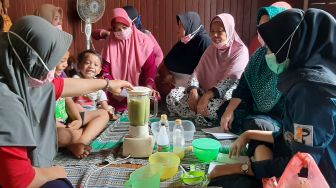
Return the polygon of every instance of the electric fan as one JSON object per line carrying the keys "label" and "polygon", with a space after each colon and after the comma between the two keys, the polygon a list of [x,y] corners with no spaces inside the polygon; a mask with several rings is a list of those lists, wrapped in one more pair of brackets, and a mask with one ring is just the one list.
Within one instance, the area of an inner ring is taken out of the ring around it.
{"label": "electric fan", "polygon": [[85,23],[84,31],[86,36],[86,49],[90,49],[90,40],[92,29],[92,23],[94,23],[96,22],[102,17],[105,10],[105,0],[77,0],[77,10],[78,14],[80,17]]}

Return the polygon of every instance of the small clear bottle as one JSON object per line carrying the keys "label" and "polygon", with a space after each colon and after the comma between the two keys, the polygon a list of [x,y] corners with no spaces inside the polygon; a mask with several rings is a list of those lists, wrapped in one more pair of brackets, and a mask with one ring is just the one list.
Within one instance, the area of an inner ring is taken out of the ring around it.
{"label": "small clear bottle", "polygon": [[169,131],[169,124],[168,119],[166,114],[162,114],[161,117],[160,122],[160,126],[165,126],[167,130],[168,133]]}
{"label": "small clear bottle", "polygon": [[185,154],[185,145],[184,130],[183,128],[181,119],[176,119],[175,124],[173,131],[173,153],[175,153],[181,159],[183,159]]}
{"label": "small clear bottle", "polygon": [[158,150],[158,152],[169,152],[170,148],[168,132],[169,132],[168,125],[167,115],[163,114],[162,116],[161,114],[160,127],[160,128],[157,140]]}

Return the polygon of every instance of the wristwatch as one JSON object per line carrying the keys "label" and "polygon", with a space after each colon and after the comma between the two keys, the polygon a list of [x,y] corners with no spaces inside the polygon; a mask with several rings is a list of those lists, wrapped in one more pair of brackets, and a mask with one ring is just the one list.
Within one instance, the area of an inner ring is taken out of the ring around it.
{"label": "wristwatch", "polygon": [[241,172],[244,172],[242,173],[247,174],[249,171],[249,161],[247,161],[247,162],[241,165]]}

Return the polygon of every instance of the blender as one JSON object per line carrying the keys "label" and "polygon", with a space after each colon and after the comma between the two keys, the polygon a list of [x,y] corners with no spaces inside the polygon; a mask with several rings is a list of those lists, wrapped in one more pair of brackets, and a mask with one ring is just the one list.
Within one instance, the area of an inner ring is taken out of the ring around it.
{"label": "blender", "polygon": [[149,131],[148,126],[150,114],[150,100],[154,98],[154,113],[153,117],[157,115],[157,100],[153,97],[151,97],[152,92],[150,88],[138,86],[133,88],[135,89],[128,91],[127,97],[128,113],[130,125],[129,123],[129,131],[127,135],[125,135],[123,146],[123,150],[122,155],[127,156],[129,155],[136,158],[148,157],[152,154],[155,141],[152,135],[149,135]]}

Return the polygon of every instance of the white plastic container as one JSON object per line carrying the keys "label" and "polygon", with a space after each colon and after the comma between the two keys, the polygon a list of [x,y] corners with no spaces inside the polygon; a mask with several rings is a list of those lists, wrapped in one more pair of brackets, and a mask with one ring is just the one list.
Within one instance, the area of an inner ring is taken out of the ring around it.
{"label": "white plastic container", "polygon": [[[192,121],[186,120],[182,120],[182,124],[184,131],[184,135],[185,141],[192,141],[194,136],[195,130],[195,126]],[[154,122],[152,123],[151,124],[151,130],[156,141],[160,130],[160,122]],[[173,130],[175,123],[175,121],[169,121],[169,138],[171,145],[173,142]]]}

